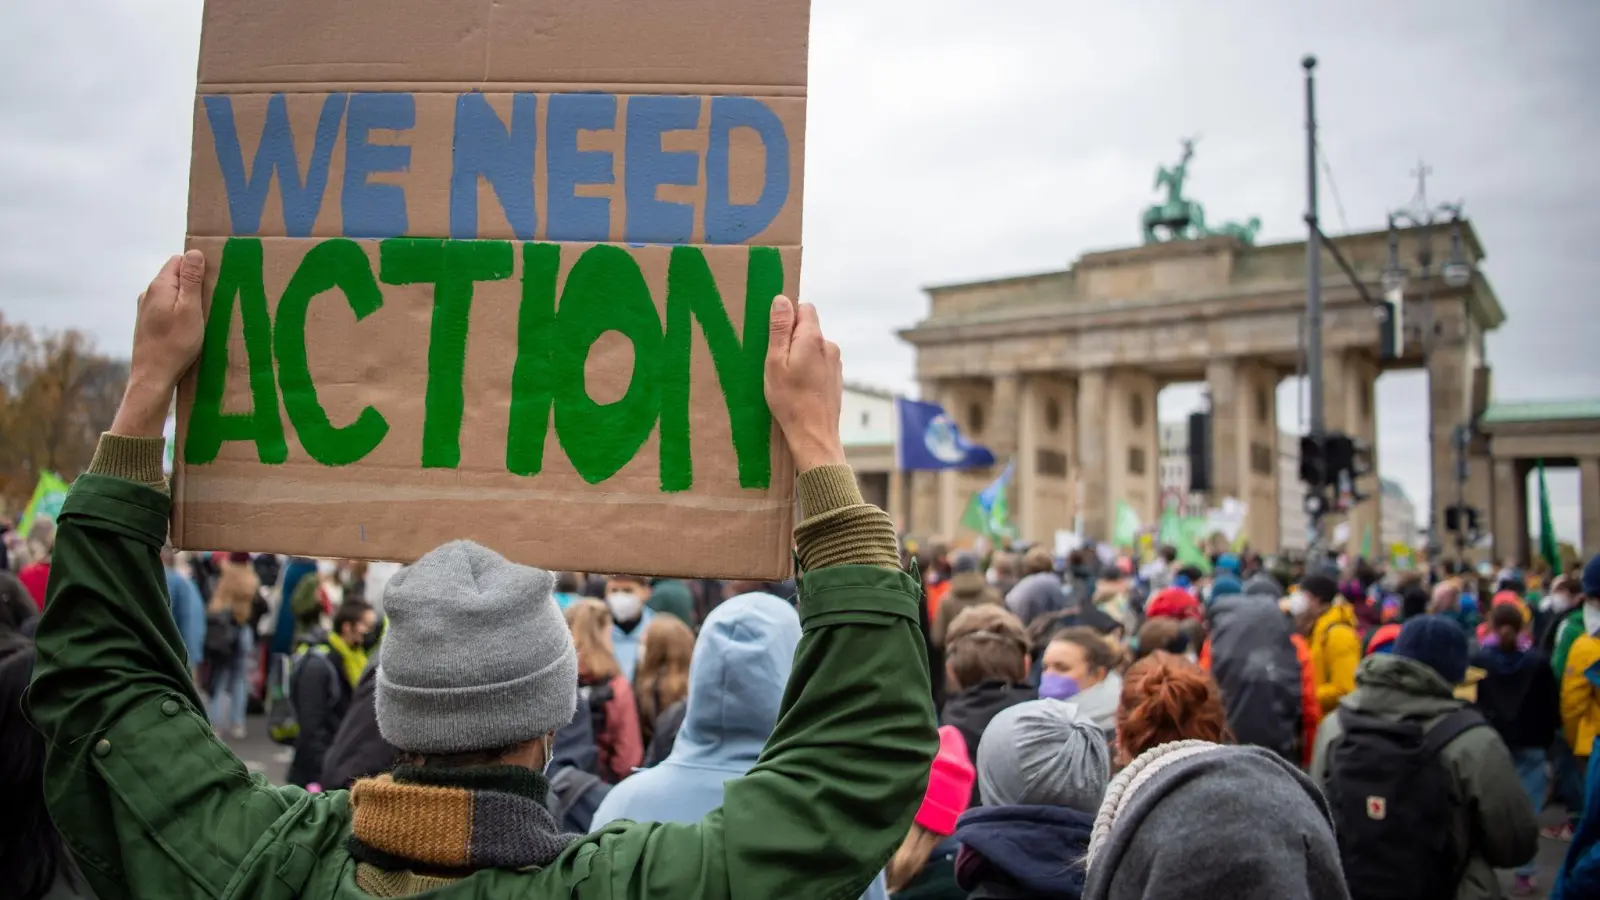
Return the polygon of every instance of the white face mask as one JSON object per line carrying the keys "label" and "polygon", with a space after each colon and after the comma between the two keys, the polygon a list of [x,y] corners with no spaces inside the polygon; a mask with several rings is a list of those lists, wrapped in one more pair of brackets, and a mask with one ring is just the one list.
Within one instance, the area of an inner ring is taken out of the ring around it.
{"label": "white face mask", "polygon": [[1585,633],[1594,636],[1600,636],[1600,605],[1590,602],[1583,605],[1583,621]]}
{"label": "white face mask", "polygon": [[637,594],[627,590],[610,591],[605,600],[614,620],[621,622],[632,622],[639,617],[642,606],[642,600]]}
{"label": "white face mask", "polygon": [[337,563],[331,560],[319,560],[317,563],[317,571],[322,577],[327,578],[336,574],[338,567]]}
{"label": "white face mask", "polygon": [[1550,595],[1550,608],[1559,613],[1564,613],[1570,610],[1573,606],[1573,599],[1572,595],[1566,592],[1557,592]]}
{"label": "white face mask", "polygon": [[999,580],[998,572],[993,568],[991,568],[986,571],[985,576],[987,582],[991,584],[996,584]]}
{"label": "white face mask", "polygon": [[1309,598],[1303,591],[1296,591],[1288,597],[1288,607],[1291,614],[1298,617],[1306,613],[1309,607]]}

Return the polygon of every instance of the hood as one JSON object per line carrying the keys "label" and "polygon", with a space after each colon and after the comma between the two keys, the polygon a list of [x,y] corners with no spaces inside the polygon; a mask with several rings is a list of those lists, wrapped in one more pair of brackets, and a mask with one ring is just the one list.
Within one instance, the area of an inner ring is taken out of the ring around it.
{"label": "hood", "polygon": [[753,593],[736,596],[719,605],[704,621],[692,655],[685,719],[668,760],[718,766],[742,772],[753,766],[775,725],[801,631],[798,613],[786,602],[771,594]]}
{"label": "hood", "polygon": [[1266,596],[1275,599],[1284,596],[1284,588],[1275,577],[1264,571],[1258,571],[1243,582],[1243,593],[1250,595]]}
{"label": "hood", "polygon": [[1490,675],[1505,676],[1530,672],[1543,663],[1539,655],[1530,651],[1519,650],[1507,653],[1497,646],[1482,649],[1473,655],[1470,665],[1483,669]]}
{"label": "hood", "polygon": [[1076,705],[1078,713],[1092,721],[1096,726],[1108,732],[1115,728],[1115,717],[1122,690],[1122,680],[1119,674],[1111,671],[1103,681],[1075,695],[1066,702]]}
{"label": "hood", "polygon": [[1337,624],[1349,625],[1354,629],[1358,624],[1354,609],[1346,602],[1340,601],[1333,605],[1316,620],[1313,630],[1313,643],[1319,643],[1326,631]]}
{"label": "hood", "polygon": [[989,586],[982,573],[974,571],[965,571],[955,574],[950,581],[950,596],[969,603],[975,603],[981,598]]}
{"label": "hood", "polygon": [[1390,653],[1368,656],[1361,663],[1356,672],[1356,691],[1340,702],[1354,711],[1394,718],[1431,718],[1448,714],[1463,705],[1463,701],[1455,699],[1453,686],[1426,664]]}
{"label": "hood", "polygon": [[972,809],[962,816],[955,836],[966,852],[958,863],[957,884],[969,892],[988,882],[1015,889],[1015,895],[1040,898],[1077,898],[1081,893],[1085,876],[1082,860],[1086,854],[1094,818],[1093,813],[1052,806],[1021,805]]}

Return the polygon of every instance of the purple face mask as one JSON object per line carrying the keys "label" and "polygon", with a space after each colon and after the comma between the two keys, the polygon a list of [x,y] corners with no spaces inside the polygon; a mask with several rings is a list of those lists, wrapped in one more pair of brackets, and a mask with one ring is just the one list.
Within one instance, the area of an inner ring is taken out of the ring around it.
{"label": "purple face mask", "polygon": [[1052,672],[1042,672],[1038,694],[1039,698],[1063,700],[1071,698],[1080,692],[1080,686],[1072,677]]}

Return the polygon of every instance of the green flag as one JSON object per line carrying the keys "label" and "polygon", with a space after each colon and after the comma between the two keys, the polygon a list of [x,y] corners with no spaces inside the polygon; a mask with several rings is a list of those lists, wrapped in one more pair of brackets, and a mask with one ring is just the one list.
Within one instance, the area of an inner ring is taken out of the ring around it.
{"label": "green flag", "polygon": [[1184,536],[1180,519],[1176,512],[1168,508],[1162,515],[1157,539],[1159,544],[1164,545],[1177,546],[1184,543]]}
{"label": "green flag", "polygon": [[54,522],[69,492],[69,484],[54,472],[44,471],[40,476],[33,494],[23,513],[16,530],[20,537],[27,538],[35,523],[40,517]]}
{"label": "green flag", "polygon": [[1113,544],[1118,547],[1131,547],[1135,544],[1141,525],[1138,515],[1126,501],[1118,501],[1112,540]]}
{"label": "green flag", "polygon": [[989,535],[989,518],[982,506],[979,493],[975,492],[970,499],[961,519],[960,523],[964,528],[985,536]]}
{"label": "green flag", "polygon": [[1562,572],[1562,563],[1552,518],[1549,494],[1546,483],[1544,464],[1542,458],[1537,461],[1540,527],[1540,555],[1548,564],[1552,573]]}
{"label": "green flag", "polygon": [[1184,566],[1194,566],[1206,574],[1210,574],[1212,570],[1212,565],[1208,556],[1195,544],[1185,541],[1176,544],[1177,554],[1177,561]]}
{"label": "green flag", "polygon": [[1364,528],[1361,549],[1361,557],[1370,561],[1373,557],[1373,536],[1372,527],[1369,522]]}

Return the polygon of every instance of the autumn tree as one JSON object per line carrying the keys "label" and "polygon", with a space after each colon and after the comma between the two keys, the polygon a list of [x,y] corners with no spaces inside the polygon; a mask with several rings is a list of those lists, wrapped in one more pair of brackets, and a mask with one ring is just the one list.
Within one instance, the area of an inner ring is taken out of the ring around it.
{"label": "autumn tree", "polygon": [[0,314],[0,509],[16,515],[26,503],[41,471],[51,470],[71,480],[89,466],[99,434],[111,424],[127,380],[128,363],[98,353],[90,336],[75,329],[57,333],[38,333]]}

